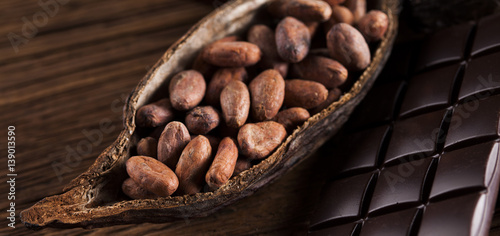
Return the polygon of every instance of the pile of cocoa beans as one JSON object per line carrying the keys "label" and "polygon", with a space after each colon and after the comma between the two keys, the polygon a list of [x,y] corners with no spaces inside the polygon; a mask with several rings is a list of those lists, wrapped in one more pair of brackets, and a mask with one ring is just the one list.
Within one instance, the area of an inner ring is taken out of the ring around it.
{"label": "pile of cocoa beans", "polygon": [[[152,198],[212,191],[221,187],[233,176],[237,175],[269,156],[291,132],[316,113],[322,110],[341,96],[342,92],[339,88],[348,78],[348,73],[363,71],[371,62],[369,43],[378,41],[383,37],[388,26],[387,14],[374,10],[366,13],[366,0],[277,0],[268,5],[268,12],[277,20],[266,25],[262,24],[253,25],[247,32],[245,42],[239,36],[230,36],[214,42],[202,49],[195,60],[192,69],[179,72],[170,79],[168,97],[143,106],[137,111],[135,122],[139,129],[152,131],[138,141],[135,151],[126,163],[126,170],[130,177],[123,182],[122,189],[125,194],[134,199]],[[311,47],[312,40],[316,37],[323,41],[323,46]]]}

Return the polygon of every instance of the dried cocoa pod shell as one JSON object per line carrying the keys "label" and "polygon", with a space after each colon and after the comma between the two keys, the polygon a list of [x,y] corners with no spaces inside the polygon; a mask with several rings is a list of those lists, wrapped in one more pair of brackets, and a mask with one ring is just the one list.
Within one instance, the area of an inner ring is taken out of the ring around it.
{"label": "dried cocoa pod shell", "polygon": [[200,22],[166,52],[133,91],[125,105],[124,114],[124,128],[115,142],[102,152],[90,168],[72,181],[64,190],[62,194],[47,197],[21,213],[21,220],[28,228],[37,229],[45,227],[57,227],[62,228],[79,227],[90,228],[103,227],[121,224],[159,223],[196,217],[206,216],[251,194],[287,172],[290,168],[304,160],[341,128],[353,110],[369,90],[388,57],[397,30],[397,0],[379,0],[380,9],[388,14],[390,23],[388,31],[374,52],[372,62],[358,79],[353,87],[346,91],[342,98],[308,120],[283,141],[268,157],[249,169],[230,179],[225,185],[213,192],[192,195],[163,197],[153,200],[124,200],[116,198],[121,191],[121,184],[127,178],[124,164],[130,156],[129,150],[139,141],[135,116],[139,108],[154,101],[154,96],[160,91],[167,91],[170,78],[179,71],[189,69],[197,54],[206,46],[214,41],[214,36],[221,38],[247,31],[258,19],[257,14],[262,14],[266,4],[273,0],[235,0],[219,8]]}

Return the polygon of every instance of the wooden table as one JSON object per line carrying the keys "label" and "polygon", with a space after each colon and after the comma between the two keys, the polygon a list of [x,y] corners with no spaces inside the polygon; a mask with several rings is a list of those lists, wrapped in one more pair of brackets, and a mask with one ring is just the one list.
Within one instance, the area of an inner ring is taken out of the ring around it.
{"label": "wooden table", "polygon": [[[307,219],[312,210],[327,169],[318,170],[324,160],[316,156],[307,160],[276,182],[262,189],[255,194],[206,218],[163,224],[148,224],[121,226],[90,230],[80,229],[46,229],[36,232],[27,230],[17,217],[14,229],[7,227],[8,205],[7,196],[9,189],[7,182],[7,134],[9,126],[15,126],[16,152],[15,211],[18,217],[20,212],[47,196],[61,193],[64,186],[90,166],[99,153],[114,141],[122,127],[121,115],[124,100],[152,65],[157,61],[167,48],[181,36],[196,22],[215,8],[221,1],[169,0],[110,0],[106,1],[90,0],[44,0],[57,4],[45,9],[35,1],[4,0],[0,2],[0,56],[0,138],[1,168],[0,235],[95,235],[119,233],[125,235],[157,234],[162,235],[224,234],[233,235],[256,234],[303,234],[307,227]],[[111,122],[109,129],[103,129],[100,125]]]}
{"label": "wooden table", "polygon": [[[15,126],[16,154],[15,210],[16,214],[47,196],[61,193],[64,186],[90,166],[101,151],[113,142],[121,128],[121,109],[128,94],[169,46],[188,30],[196,22],[216,7],[221,1],[169,0],[110,0],[106,1],[90,0],[60,0],[46,11],[37,1],[4,0],[0,4],[0,105],[0,145],[1,161],[0,216],[1,220],[0,235],[188,235],[199,234],[232,235],[303,235],[306,231],[309,218],[328,170],[329,154],[314,155],[275,182],[247,198],[208,217],[164,224],[129,225],[89,230],[81,229],[46,229],[36,232],[28,230],[16,218],[15,230],[7,227],[8,206],[7,163],[6,159],[8,127]],[[498,233],[499,218],[495,217],[493,233]],[[104,128],[100,125],[110,123],[110,127]],[[44,0],[53,3],[57,0]]]}

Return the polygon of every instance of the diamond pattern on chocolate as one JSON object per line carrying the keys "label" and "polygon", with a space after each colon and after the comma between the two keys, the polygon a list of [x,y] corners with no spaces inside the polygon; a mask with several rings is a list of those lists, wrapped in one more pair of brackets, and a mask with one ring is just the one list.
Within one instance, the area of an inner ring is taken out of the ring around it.
{"label": "diamond pattern on chocolate", "polygon": [[400,208],[405,206],[418,205],[420,204],[421,198],[425,177],[430,165],[432,157],[409,162],[401,163],[401,164],[383,169],[380,174],[373,194],[369,209],[370,214],[374,213],[375,211],[388,210],[387,208]]}
{"label": "diamond pattern on chocolate", "polygon": [[408,84],[408,88],[403,101],[400,112],[400,116],[407,116],[419,111],[433,109],[446,108],[450,103],[453,83],[458,74],[460,68],[460,64],[456,64],[446,67],[426,72],[418,75],[411,78]]}
{"label": "diamond pattern on chocolate", "polygon": [[334,181],[326,185],[323,190],[322,197],[319,202],[320,209],[319,207],[311,219],[310,227],[318,227],[332,221],[347,220],[350,218],[358,218],[360,215],[360,211],[364,195],[372,177],[371,173],[365,174]]}
{"label": "diamond pattern on chocolate", "polygon": [[307,234],[310,236],[326,236],[345,235],[347,236],[352,234],[356,226],[356,224],[354,223],[349,223],[351,224],[339,225],[341,226],[332,227],[321,230],[310,232]]}
{"label": "diamond pattern on chocolate", "polygon": [[[365,98],[353,113],[351,117],[349,122],[351,127],[356,127],[385,123],[392,119],[396,103],[399,97],[400,92],[403,86],[403,81],[398,81],[377,87],[370,91]],[[370,114],[370,116],[364,115],[366,114]]]}
{"label": "diamond pattern on chocolate", "polygon": [[492,142],[488,142],[457,150],[443,154],[440,159],[430,195],[431,199],[437,196],[459,190],[478,188],[486,188],[490,183],[493,176],[494,169],[498,161],[499,147],[498,143]]}
{"label": "diamond pattern on chocolate", "polygon": [[[499,30],[488,32],[484,29],[499,27],[500,14],[490,19],[497,19],[494,26],[489,19],[481,21],[474,46],[472,46],[474,35],[469,36],[471,24],[457,26],[437,33],[426,41],[421,51],[415,50],[421,69],[416,76],[410,69],[406,77],[397,67],[391,76],[391,68],[386,68],[384,81],[378,83],[351,117],[350,124],[342,135],[335,151],[337,159],[331,170],[336,175],[327,184],[312,220],[310,232],[324,235],[486,235],[494,212],[494,205],[500,184],[500,140],[500,51],[496,36],[489,41],[480,41],[481,33],[499,35]],[[471,48],[474,56],[464,58],[464,53]],[[390,60],[406,57],[394,54]],[[406,50],[409,56],[412,50]]]}
{"label": "diamond pattern on chocolate", "polygon": [[416,216],[418,210],[415,208],[379,216],[366,220],[361,230],[360,236],[393,236],[410,235],[411,231],[412,224]]}
{"label": "diamond pattern on chocolate", "polygon": [[389,144],[385,159],[385,163],[391,162],[403,157],[417,154],[427,156],[432,155],[436,150],[436,143],[438,135],[441,130],[441,125],[448,110],[441,110],[398,121],[396,121]]}
{"label": "diamond pattern on chocolate", "polygon": [[466,45],[473,25],[468,23],[456,26],[455,26],[438,31],[424,41],[421,47],[418,59],[417,58],[416,70],[418,71],[444,63],[463,60],[465,52]]}
{"label": "diamond pattern on chocolate", "polygon": [[460,89],[459,96],[459,100],[467,100],[466,97],[469,100],[487,97],[492,95],[497,92],[500,88],[500,68],[499,64],[500,60],[500,52],[480,57],[471,61],[468,65],[465,71],[464,78]]}
{"label": "diamond pattern on chocolate", "polygon": [[378,155],[383,141],[388,131],[389,126],[385,125],[374,128],[350,134],[337,145],[332,154],[336,160],[333,167],[335,169],[334,174],[338,175],[347,173],[348,172],[354,172],[369,171],[375,169],[377,166]]}
{"label": "diamond pattern on chocolate", "polygon": [[470,223],[476,221],[481,221],[483,216],[482,214],[476,214],[476,212],[482,212],[485,204],[485,196],[481,193],[474,193],[469,195],[454,198],[443,201],[432,203],[427,206],[424,212],[420,230],[418,235],[426,236],[433,235],[448,235],[459,236],[477,235],[478,230]]}
{"label": "diamond pattern on chocolate", "polygon": [[483,139],[494,138],[499,135],[499,126],[500,104],[500,95],[496,95],[482,100],[473,100],[460,105],[455,108],[452,115],[449,129],[445,144],[445,148],[449,148],[463,142],[470,142],[479,139]]}
{"label": "diamond pattern on chocolate", "polygon": [[476,35],[472,49],[471,55],[473,56],[493,50],[500,48],[500,34],[497,33],[500,32],[500,13],[495,15],[489,16],[484,18],[479,22],[477,31]]}

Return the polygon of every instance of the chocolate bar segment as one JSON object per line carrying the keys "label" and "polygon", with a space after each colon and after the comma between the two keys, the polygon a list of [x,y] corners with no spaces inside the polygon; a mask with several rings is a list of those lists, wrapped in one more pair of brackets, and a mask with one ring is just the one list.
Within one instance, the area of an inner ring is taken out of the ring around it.
{"label": "chocolate bar segment", "polygon": [[[500,14],[480,21],[479,27],[469,23],[442,30],[421,41],[406,42],[402,47],[395,47],[392,55],[388,64],[395,64],[404,57],[405,52],[413,56],[409,61],[416,61],[416,68],[410,68],[407,77],[400,71],[391,74],[386,67],[383,74],[390,78],[379,78],[384,82],[378,82],[353,114],[345,129],[327,145],[329,158],[334,159],[332,163],[332,177],[327,180],[316,211],[312,216],[309,231],[310,235],[487,235],[493,214],[500,183],[500,49],[497,38],[485,40],[486,29],[497,29],[499,20],[494,25],[490,19],[500,19]],[[407,50],[412,44],[415,49],[419,45],[423,45],[420,51]],[[487,34],[500,35],[500,29]],[[474,27],[479,28],[474,36]]]}
{"label": "chocolate bar segment", "polygon": [[479,22],[477,32],[472,49],[471,55],[476,56],[482,53],[488,53],[486,52],[500,49],[500,34],[497,32],[500,32],[500,14],[495,14],[497,15],[492,15],[484,18]]}
{"label": "chocolate bar segment", "polygon": [[437,32],[425,39],[421,46],[416,65],[416,71],[420,71],[424,69],[446,63],[456,62],[464,59],[464,56],[466,48],[473,25],[469,24],[461,24],[463,25],[454,26]]}

